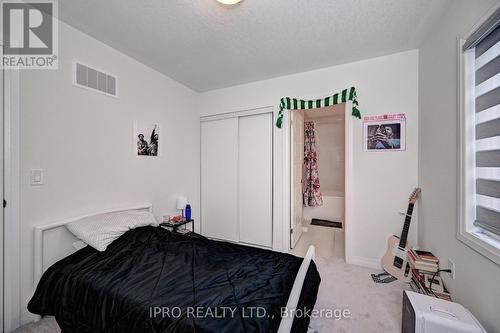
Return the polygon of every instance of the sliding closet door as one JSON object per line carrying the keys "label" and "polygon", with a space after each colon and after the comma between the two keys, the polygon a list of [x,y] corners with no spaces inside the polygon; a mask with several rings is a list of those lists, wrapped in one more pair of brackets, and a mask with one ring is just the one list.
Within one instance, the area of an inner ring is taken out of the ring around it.
{"label": "sliding closet door", "polygon": [[272,247],[272,188],[273,184],[272,173],[272,144],[273,124],[272,113],[239,117],[239,216],[240,242],[248,243],[268,247]]}
{"label": "sliding closet door", "polygon": [[231,241],[239,241],[238,218],[238,118],[201,122],[201,189],[202,211],[201,231],[204,236]]}

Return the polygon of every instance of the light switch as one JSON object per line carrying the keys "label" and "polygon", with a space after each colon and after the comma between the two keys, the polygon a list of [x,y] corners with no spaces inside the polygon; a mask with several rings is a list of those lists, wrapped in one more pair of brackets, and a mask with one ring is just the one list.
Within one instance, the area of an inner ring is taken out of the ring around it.
{"label": "light switch", "polygon": [[32,169],[31,172],[31,185],[35,186],[38,185],[42,185],[44,184],[43,169]]}

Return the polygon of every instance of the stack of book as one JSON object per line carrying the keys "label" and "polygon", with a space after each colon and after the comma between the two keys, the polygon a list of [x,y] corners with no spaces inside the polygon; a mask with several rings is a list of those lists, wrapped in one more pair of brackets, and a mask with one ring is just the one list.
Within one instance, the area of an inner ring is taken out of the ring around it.
{"label": "stack of book", "polygon": [[412,249],[408,251],[408,258],[411,266],[415,269],[435,273],[438,269],[439,265],[439,259],[430,252]]}
{"label": "stack of book", "polygon": [[430,252],[412,249],[408,251],[408,258],[412,272],[412,279],[410,283],[413,291],[423,294],[451,301],[451,295],[445,287],[438,273],[436,274],[432,283],[432,292],[430,289],[430,283],[434,273],[438,271],[439,267],[439,259]]}

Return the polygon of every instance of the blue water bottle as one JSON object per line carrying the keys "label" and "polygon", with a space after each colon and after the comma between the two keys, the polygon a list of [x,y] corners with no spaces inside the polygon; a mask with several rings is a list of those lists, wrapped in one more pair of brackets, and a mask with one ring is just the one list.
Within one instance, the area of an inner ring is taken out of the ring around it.
{"label": "blue water bottle", "polygon": [[187,221],[191,220],[191,208],[190,204],[187,204],[185,208],[185,216]]}

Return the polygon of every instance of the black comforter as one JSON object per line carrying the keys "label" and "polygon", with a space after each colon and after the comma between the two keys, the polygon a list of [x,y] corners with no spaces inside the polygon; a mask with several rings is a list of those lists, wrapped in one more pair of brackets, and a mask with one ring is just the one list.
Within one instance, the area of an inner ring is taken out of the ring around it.
{"label": "black comforter", "polygon": [[[105,332],[276,332],[281,320],[281,308],[285,306],[302,259],[291,255],[197,237],[191,237],[172,233],[161,228],[143,227],[128,232],[111,244],[105,252],[99,252],[88,246],[54,264],[44,274],[28,307],[29,311],[41,315],[54,315],[63,333],[90,332],[94,333]],[[299,301],[300,309],[312,309],[315,303],[320,280],[315,264],[311,262]],[[307,332],[309,317],[294,318],[293,332]]]}

